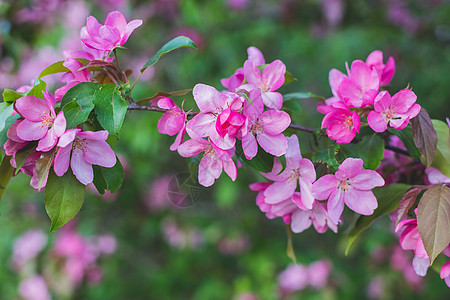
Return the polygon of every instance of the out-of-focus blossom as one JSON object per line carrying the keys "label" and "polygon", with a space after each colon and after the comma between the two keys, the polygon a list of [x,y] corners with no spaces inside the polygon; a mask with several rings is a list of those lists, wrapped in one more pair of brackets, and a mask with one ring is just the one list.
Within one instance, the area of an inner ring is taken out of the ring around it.
{"label": "out-of-focus blossom", "polygon": [[45,247],[47,243],[47,237],[42,230],[35,229],[28,231],[15,240],[14,244],[12,262],[15,269],[19,269],[26,263],[30,260],[36,257]]}
{"label": "out-of-focus blossom", "polygon": [[163,220],[162,225],[162,230],[165,238],[169,245],[180,250],[185,249],[192,249],[194,250],[201,246],[204,242],[204,237],[202,232],[198,228],[185,226],[181,228],[176,222],[176,221],[170,218],[168,218]]}
{"label": "out-of-focus blossom", "polygon": [[411,33],[415,33],[420,27],[420,20],[412,15],[407,3],[401,0],[397,0],[393,1],[388,1],[388,18],[390,22],[406,31]]}
{"label": "out-of-focus blossom", "polygon": [[51,296],[48,290],[47,285],[43,277],[38,275],[33,275],[20,283],[18,288],[20,296],[25,300],[51,300]]}
{"label": "out-of-focus blossom", "polygon": [[330,261],[326,260],[320,260],[310,264],[308,267],[309,277],[309,281],[311,286],[316,289],[320,289],[322,288],[327,284],[328,278],[330,274],[332,266]]}
{"label": "out-of-focus blossom", "polygon": [[284,295],[290,294],[290,293],[301,290],[307,287],[309,283],[309,273],[308,268],[302,265],[298,264],[296,265],[290,265],[289,267],[279,274],[278,279],[278,285],[280,289],[281,294]]}
{"label": "out-of-focus blossom", "polygon": [[382,296],[385,289],[385,281],[383,277],[379,276],[374,276],[376,277],[372,278],[367,289],[367,296],[371,299],[382,299]]}
{"label": "out-of-focus blossom", "polygon": [[230,9],[238,11],[247,9],[249,5],[249,0],[227,0],[227,5]]}
{"label": "out-of-focus blossom", "polygon": [[85,45],[91,48],[104,51],[110,51],[117,47],[124,45],[133,31],[138,27],[142,25],[142,20],[133,20],[127,24],[125,17],[118,11],[109,13],[105,21],[105,25],[101,25],[94,16],[88,17],[86,26],[82,28],[80,33],[81,39]]}
{"label": "out-of-focus blossom", "polygon": [[248,236],[244,235],[239,235],[241,236],[233,237],[225,237],[221,239],[220,240],[218,244],[219,251],[224,254],[229,255],[237,255],[241,254],[246,251],[249,247],[249,240]]}
{"label": "out-of-focus blossom", "polygon": [[321,3],[322,11],[328,26],[333,28],[337,26],[341,21],[343,17],[344,13],[345,3],[341,0],[322,0]]}

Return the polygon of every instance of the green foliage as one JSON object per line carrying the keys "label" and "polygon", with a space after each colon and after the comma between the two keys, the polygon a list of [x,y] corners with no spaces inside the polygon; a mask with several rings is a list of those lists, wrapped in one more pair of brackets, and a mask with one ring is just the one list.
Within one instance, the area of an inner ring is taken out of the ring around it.
{"label": "green foliage", "polygon": [[140,71],[141,73],[145,71],[149,66],[153,65],[164,55],[174,50],[184,47],[188,47],[197,50],[197,47],[193,41],[187,37],[183,36],[179,36],[175,38],[168,42],[162,47],[158,51],[144,66]]}
{"label": "green foliage", "polygon": [[10,126],[19,118],[20,118],[20,115],[16,114],[17,115],[12,115],[13,111],[13,106],[6,103],[0,103],[0,146],[3,146],[4,144],[7,140],[7,132]]}
{"label": "green foliage", "polygon": [[247,159],[244,154],[241,141],[237,140],[236,143],[236,156],[242,160],[245,164],[260,172],[266,173],[271,171],[273,166],[274,156],[273,156],[266,152],[258,145],[258,150],[257,155],[250,160]]}
{"label": "green foliage", "polygon": [[434,185],[425,192],[419,202],[417,213],[417,220],[419,233],[424,245],[424,247],[430,259],[430,264],[433,264],[434,259],[450,244],[450,188],[445,185],[438,184],[440,185]]}
{"label": "green foliage", "polygon": [[42,153],[40,157],[37,160],[35,165],[38,182],[38,189],[40,192],[43,183],[48,177],[49,172],[52,165],[53,165],[53,161],[56,154],[57,147],[54,147],[53,149],[47,152]]}
{"label": "green foliage", "polygon": [[94,108],[94,93],[99,89],[101,85],[97,83],[88,82],[84,82],[76,85],[68,90],[61,100],[61,104],[62,110],[66,119],[67,125],[67,129],[76,128],[80,124],[84,123],[88,118],[90,113]]}
{"label": "green foliage", "polygon": [[85,186],[77,180],[69,169],[63,176],[59,177],[51,170],[49,174],[45,190],[45,209],[52,222],[50,230],[51,233],[62,227],[74,218],[78,213],[83,205],[85,194]]}
{"label": "green foliage", "polygon": [[325,98],[323,97],[310,92],[297,92],[293,93],[283,94],[283,104],[288,101],[300,99],[310,99],[325,100]]}
{"label": "green foliage", "polygon": [[428,114],[424,108],[422,108],[417,116],[411,120],[413,137],[414,142],[417,147],[421,152],[421,156],[427,168],[431,165],[436,151],[437,143],[437,135],[430,118]]}
{"label": "green foliage", "polygon": [[362,140],[356,144],[349,144],[341,145],[339,150],[340,156],[340,160],[342,161],[349,157],[358,158],[363,159],[364,163],[364,168],[374,170],[377,168],[383,158],[385,149],[383,140],[375,133],[371,135],[364,136]]}
{"label": "green foliage", "polygon": [[14,169],[11,165],[10,162],[11,157],[9,156],[4,156],[2,160],[1,159],[0,170],[0,201],[6,188],[12,175],[13,175]]}
{"label": "green foliage", "polygon": [[7,103],[9,105],[14,103],[15,101],[23,96],[22,94],[10,89],[6,88],[3,92],[3,102]]}
{"label": "green foliage", "polygon": [[415,158],[419,158],[421,156],[421,152],[420,151],[416,146],[414,142],[413,137],[412,129],[410,125],[408,125],[408,126],[401,130],[397,130],[392,128],[388,128],[388,132],[392,134],[397,136],[403,143],[408,152],[411,156]]}
{"label": "green foliage", "polygon": [[95,106],[94,110],[97,116],[97,119],[103,128],[108,131],[108,133],[117,137],[121,128],[127,111],[128,106],[127,102],[121,96],[116,86],[112,84],[104,84],[96,89],[93,96],[93,103]]}
{"label": "green foliage", "polygon": [[34,84],[33,88],[31,90],[26,93],[26,95],[31,96],[33,96],[44,99],[43,91],[44,92],[46,92],[47,88],[47,85],[43,80],[37,79]]}
{"label": "green foliage", "polygon": [[370,227],[373,222],[380,217],[388,214],[395,210],[398,206],[400,201],[405,192],[412,186],[404,184],[392,184],[387,186],[373,189],[373,192],[376,197],[378,202],[378,206],[375,210],[373,214],[368,216],[363,215],[359,216],[355,223],[350,230],[348,234],[347,246],[345,251],[346,255],[348,254],[350,249],[360,234],[365,230]]}
{"label": "green foliage", "polygon": [[116,164],[112,168],[108,168],[102,167],[95,165],[93,165],[94,175],[94,180],[93,182],[97,190],[100,194],[104,194],[106,189],[112,193],[114,193],[118,191],[122,185],[124,177],[124,170],[122,165],[118,157]]}
{"label": "green foliage", "polygon": [[65,72],[70,72],[70,70],[62,64],[64,64],[64,61],[59,61],[52,64],[46,68],[39,74],[38,79],[39,79],[45,76],[58,73]]}
{"label": "green foliage", "polygon": [[436,131],[438,140],[437,143],[437,147],[432,166],[436,168],[447,177],[450,177],[450,129],[446,123],[439,120],[432,120],[432,124]]}

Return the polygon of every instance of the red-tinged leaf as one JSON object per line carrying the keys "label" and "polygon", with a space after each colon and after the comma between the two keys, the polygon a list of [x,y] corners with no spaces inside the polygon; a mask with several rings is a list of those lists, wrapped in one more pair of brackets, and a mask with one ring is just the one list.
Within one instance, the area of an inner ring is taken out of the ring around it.
{"label": "red-tinged leaf", "polygon": [[407,215],[409,211],[413,206],[415,202],[417,197],[420,193],[420,192],[426,188],[423,187],[414,187],[404,194],[399,204],[397,212],[397,218],[396,225],[401,221],[403,217]]}
{"label": "red-tinged leaf", "polygon": [[436,151],[437,143],[437,135],[430,118],[428,114],[423,107],[420,112],[416,117],[411,120],[414,141],[417,147],[420,151],[423,159],[428,169],[431,165]]}
{"label": "red-tinged leaf", "polygon": [[10,179],[12,176],[14,172],[14,168],[11,166],[10,161],[11,157],[9,156],[4,156],[3,159],[0,164],[0,200],[8,184]]}
{"label": "red-tinged leaf", "polygon": [[426,251],[430,259],[430,263],[433,264],[434,259],[449,245],[450,241],[450,188],[445,185],[434,185],[425,192],[419,202],[417,212],[418,230]]}

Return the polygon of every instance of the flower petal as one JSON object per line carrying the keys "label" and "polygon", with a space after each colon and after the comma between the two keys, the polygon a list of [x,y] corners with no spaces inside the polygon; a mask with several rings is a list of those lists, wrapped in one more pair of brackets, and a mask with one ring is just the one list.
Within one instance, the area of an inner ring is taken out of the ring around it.
{"label": "flower petal", "polygon": [[70,163],[73,173],[76,177],[82,184],[86,185],[92,182],[94,177],[92,165],[85,160],[83,156],[83,151],[80,149],[76,148],[72,150],[72,154]]}
{"label": "flower petal", "polygon": [[371,215],[378,206],[377,200],[372,191],[364,191],[356,189],[351,189],[346,192],[345,191],[343,196],[345,204],[351,209],[356,212],[363,215]]}

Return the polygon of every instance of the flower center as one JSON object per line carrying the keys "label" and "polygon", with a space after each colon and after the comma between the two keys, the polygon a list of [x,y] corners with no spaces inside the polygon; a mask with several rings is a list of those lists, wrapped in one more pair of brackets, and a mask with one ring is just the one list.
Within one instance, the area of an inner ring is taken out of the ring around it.
{"label": "flower center", "polygon": [[72,145],[72,149],[82,149],[86,147],[86,141],[87,140],[76,137]]}
{"label": "flower center", "polygon": [[394,117],[395,113],[392,109],[393,108],[388,108],[388,110],[386,112],[386,118],[388,119],[392,119]]}
{"label": "flower center", "polygon": [[344,179],[346,180],[340,180],[338,187],[340,189],[345,192],[347,192],[349,189],[351,185],[348,180],[349,179]]}
{"label": "flower center", "polygon": [[291,170],[291,172],[289,176],[291,179],[295,179],[296,180],[301,177],[300,170],[298,167],[297,169],[295,169]]}
{"label": "flower center", "polygon": [[51,127],[53,125],[54,119],[46,113],[44,111],[41,115],[41,122],[44,126]]}
{"label": "flower center", "polygon": [[344,125],[350,128],[351,128],[353,124],[353,120],[351,116],[347,116],[344,122]]}

